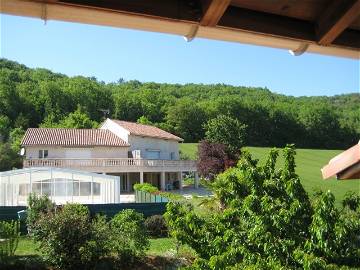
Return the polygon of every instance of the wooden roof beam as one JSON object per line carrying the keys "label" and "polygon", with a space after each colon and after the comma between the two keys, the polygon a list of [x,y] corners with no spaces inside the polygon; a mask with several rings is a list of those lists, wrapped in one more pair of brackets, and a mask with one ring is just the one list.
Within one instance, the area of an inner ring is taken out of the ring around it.
{"label": "wooden roof beam", "polygon": [[317,33],[318,43],[321,45],[328,45],[332,43],[360,14],[360,0],[335,0],[325,11],[318,21],[317,26]]}
{"label": "wooden roof beam", "polygon": [[211,1],[207,6],[206,10],[200,22],[201,27],[202,26],[209,26],[213,27],[217,25],[223,15],[230,4],[232,0],[211,0]]}

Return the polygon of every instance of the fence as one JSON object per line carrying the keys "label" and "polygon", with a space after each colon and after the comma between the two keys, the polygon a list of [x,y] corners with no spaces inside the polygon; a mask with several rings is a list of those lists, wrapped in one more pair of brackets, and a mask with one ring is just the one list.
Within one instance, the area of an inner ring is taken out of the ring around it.
{"label": "fence", "polygon": [[138,203],[167,203],[169,200],[166,198],[160,195],[152,194],[148,192],[140,191],[136,190],[135,193],[135,202]]}
{"label": "fence", "polygon": [[[161,215],[165,213],[166,209],[166,202],[156,202],[151,204],[147,203],[132,203],[110,204],[85,204],[89,209],[91,216],[95,216],[97,214],[101,214],[105,215],[110,219],[119,212],[126,209],[133,209],[138,212],[143,214],[145,218],[154,215]],[[17,220],[19,215],[16,213],[22,210],[26,210],[26,206],[0,206],[0,221],[4,221]],[[26,235],[27,230],[24,222],[21,222],[21,232]]]}

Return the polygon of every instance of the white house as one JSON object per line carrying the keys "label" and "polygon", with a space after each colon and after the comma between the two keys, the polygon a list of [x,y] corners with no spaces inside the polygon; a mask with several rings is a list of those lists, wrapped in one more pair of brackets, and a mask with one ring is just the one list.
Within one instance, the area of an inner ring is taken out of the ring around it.
{"label": "white house", "polygon": [[29,128],[26,132],[22,142],[25,153],[24,168],[31,167],[59,167],[82,170],[119,176],[121,183],[121,190],[127,192],[132,191],[133,184],[147,182],[157,186],[162,189],[182,188],[182,180],[183,172],[195,172],[195,187],[198,187],[198,177],[196,171],[196,162],[191,160],[180,160],[179,151],[179,143],[182,139],[157,127],[118,120],[107,119],[98,129],[75,129],[53,128]]}

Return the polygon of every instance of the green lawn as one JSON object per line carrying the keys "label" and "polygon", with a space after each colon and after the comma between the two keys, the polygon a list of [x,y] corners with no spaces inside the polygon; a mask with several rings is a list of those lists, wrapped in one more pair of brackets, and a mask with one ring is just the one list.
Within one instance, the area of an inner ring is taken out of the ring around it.
{"label": "green lawn", "polygon": [[36,250],[37,246],[37,244],[32,240],[28,237],[21,237],[19,241],[18,247],[15,254],[19,256],[35,255],[39,255],[41,254],[40,252]]}
{"label": "green lawn", "polygon": [[[160,238],[150,239],[150,247],[146,254],[153,256],[171,256],[171,254],[175,254],[176,250],[176,242],[173,238],[166,237]],[[36,250],[37,244],[32,240],[28,237],[24,236],[20,238],[18,247],[15,254],[18,256],[41,255],[41,253]],[[191,250],[188,246],[180,245],[178,250],[180,256],[188,256],[193,257],[195,253]]]}
{"label": "green lawn", "polygon": [[[325,150],[303,149],[297,149],[296,162],[297,168],[297,172],[305,189],[311,194],[317,189],[320,189],[324,191],[331,190],[337,198],[338,204],[347,191],[352,191],[360,193],[360,180],[343,180],[339,181],[334,178],[327,180],[322,180],[320,169],[332,158],[343,150]],[[252,155],[261,161],[263,161],[271,148],[253,147],[246,147]],[[192,158],[196,158],[197,144],[195,143],[185,143],[180,145],[180,150],[185,154]],[[282,167],[283,161],[282,156],[281,158],[280,156],[278,165]]]}

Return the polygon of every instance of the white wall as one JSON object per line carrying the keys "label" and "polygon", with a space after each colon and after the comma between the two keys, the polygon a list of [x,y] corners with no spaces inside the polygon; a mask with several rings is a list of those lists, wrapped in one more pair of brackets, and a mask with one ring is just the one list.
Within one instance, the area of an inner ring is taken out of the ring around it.
{"label": "white wall", "polygon": [[171,159],[171,152],[174,152],[174,160],[180,160],[179,151],[179,145],[178,141],[172,140],[166,140],[164,139],[147,137],[131,135],[129,131],[119,125],[110,119],[107,119],[102,125],[99,129],[108,129],[126,142],[130,144],[130,148],[129,151],[137,150],[141,150],[141,158],[145,159],[149,158],[147,155],[147,149],[156,150],[160,150],[160,159],[164,159],[167,160]]}
{"label": "white wall", "polygon": [[[106,147],[98,146],[92,147],[76,148],[54,147],[40,146],[42,147],[26,147],[26,159],[37,159],[39,156],[38,152],[43,149],[48,151],[48,158],[123,158],[127,158],[129,149],[128,147]],[[90,157],[82,151],[86,149],[90,151]],[[66,152],[67,150],[71,150],[71,157]],[[79,149],[79,151],[75,151],[73,150]],[[84,156],[81,155],[81,153],[84,153]]]}
{"label": "white wall", "polygon": [[112,120],[108,119],[101,125],[100,129],[106,129],[110,131],[119,137],[123,140],[128,143],[128,136],[130,133],[130,132],[114,122]]}
{"label": "white wall", "polygon": [[179,159],[179,144],[177,141],[160,139],[148,137],[143,137],[139,136],[129,135],[130,151],[135,150],[140,150],[141,152],[141,157],[145,159],[147,158],[146,155],[146,151],[147,149],[154,150],[160,150],[160,159],[164,159],[166,160],[171,159],[170,155],[171,151],[175,153],[174,159],[177,160]]}

